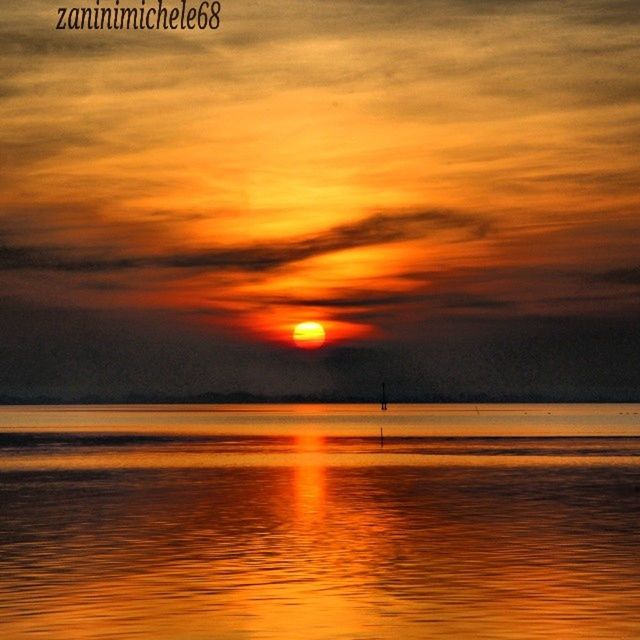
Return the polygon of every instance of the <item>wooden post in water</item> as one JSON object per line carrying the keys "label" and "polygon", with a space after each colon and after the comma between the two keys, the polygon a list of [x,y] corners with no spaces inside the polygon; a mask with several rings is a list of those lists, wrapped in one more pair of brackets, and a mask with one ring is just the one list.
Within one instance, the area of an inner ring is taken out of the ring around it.
{"label": "wooden post in water", "polygon": [[[383,411],[387,411],[386,392],[385,383],[382,381],[382,387],[381,410]],[[380,447],[384,446],[383,428],[381,424],[380,431]]]}

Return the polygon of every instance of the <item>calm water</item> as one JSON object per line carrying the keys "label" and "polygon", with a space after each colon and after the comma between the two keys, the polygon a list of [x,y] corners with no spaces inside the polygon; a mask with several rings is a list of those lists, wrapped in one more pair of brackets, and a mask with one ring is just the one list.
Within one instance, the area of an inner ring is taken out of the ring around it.
{"label": "calm water", "polygon": [[640,405],[479,405],[411,406],[381,411],[366,406],[0,408],[0,637],[6,640],[29,638],[59,639],[142,638],[155,640],[392,638],[555,639],[640,639]]}

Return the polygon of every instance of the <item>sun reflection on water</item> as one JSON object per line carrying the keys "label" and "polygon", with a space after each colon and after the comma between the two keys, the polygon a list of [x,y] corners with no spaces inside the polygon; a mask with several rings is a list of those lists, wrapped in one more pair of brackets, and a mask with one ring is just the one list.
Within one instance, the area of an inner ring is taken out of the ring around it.
{"label": "sun reflection on water", "polygon": [[297,516],[300,521],[311,524],[322,518],[324,512],[326,493],[326,470],[324,466],[325,440],[324,436],[313,434],[302,434],[295,437],[295,451],[304,455],[303,459],[294,469],[294,480]]}

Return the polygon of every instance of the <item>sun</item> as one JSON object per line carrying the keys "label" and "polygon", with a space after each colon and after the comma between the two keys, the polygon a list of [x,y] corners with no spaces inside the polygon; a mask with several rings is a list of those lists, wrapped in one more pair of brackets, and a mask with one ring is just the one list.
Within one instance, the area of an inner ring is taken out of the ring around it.
{"label": "sun", "polygon": [[315,349],[320,347],[324,344],[326,335],[323,327],[319,322],[307,321],[296,325],[293,332],[293,341],[297,347],[305,349]]}

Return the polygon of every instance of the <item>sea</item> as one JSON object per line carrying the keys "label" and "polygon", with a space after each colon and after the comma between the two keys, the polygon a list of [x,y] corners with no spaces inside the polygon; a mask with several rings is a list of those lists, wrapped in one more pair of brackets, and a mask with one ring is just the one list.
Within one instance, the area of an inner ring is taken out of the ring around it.
{"label": "sea", "polygon": [[389,405],[387,412],[374,405],[188,405],[0,407],[0,639],[123,640],[507,639],[618,640],[640,639],[640,404],[418,405]]}

